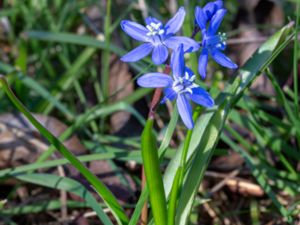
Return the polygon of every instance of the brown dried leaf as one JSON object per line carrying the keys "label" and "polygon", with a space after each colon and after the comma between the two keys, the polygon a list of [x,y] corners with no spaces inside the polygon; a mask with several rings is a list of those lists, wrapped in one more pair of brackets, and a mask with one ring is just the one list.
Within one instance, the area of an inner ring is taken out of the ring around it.
{"label": "brown dried leaf", "polygon": [[[10,114],[9,113],[0,115],[0,169],[10,167],[20,166],[21,165],[34,162],[41,153],[46,150],[49,146],[48,142],[44,139],[24,116],[20,114]],[[34,114],[35,118],[43,125],[52,133],[57,137],[60,136],[67,127],[67,126],[58,120],[56,118],[37,114]],[[85,152],[85,148],[81,144],[79,140],[76,136],[73,136],[64,142],[65,146],[69,149],[75,154],[81,154]]]}
{"label": "brown dried leaf", "polygon": [[[109,92],[111,96],[111,101],[114,102],[125,97],[129,95],[133,92],[134,86],[133,82],[131,80],[131,75],[129,72],[129,68],[127,64],[120,61],[118,57],[114,54],[111,59],[110,69]],[[123,111],[119,111],[121,112],[114,113],[110,118],[111,128],[111,132],[114,133],[120,130],[126,123],[129,119],[130,117],[130,113]]]}
{"label": "brown dried leaf", "polygon": [[264,195],[264,192],[262,188],[258,185],[246,180],[242,180],[237,178],[230,178],[226,180],[226,184],[229,188],[231,191],[240,193],[241,194],[247,196],[251,196],[260,197]]}

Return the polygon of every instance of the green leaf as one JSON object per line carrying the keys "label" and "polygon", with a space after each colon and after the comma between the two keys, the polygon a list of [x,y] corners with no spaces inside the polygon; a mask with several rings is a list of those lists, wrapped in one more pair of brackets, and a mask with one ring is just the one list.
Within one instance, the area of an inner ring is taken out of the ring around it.
{"label": "green leaf", "polygon": [[32,124],[50,143],[54,145],[59,152],[66,158],[67,158],[76,169],[92,184],[96,191],[100,194],[104,201],[111,210],[116,219],[121,224],[127,223],[128,219],[123,209],[118,202],[115,197],[105,185],[92,173],[78,160],[76,156],[63,145],[58,138],[57,138],[38,122],[16,97],[12,91],[9,87],[6,80],[3,76],[0,76],[0,80],[1,86],[10,99],[16,107]]}
{"label": "green leaf", "polygon": [[100,220],[105,224],[113,225],[109,218],[105,213],[100,205],[90,192],[81,184],[78,182],[72,179],[66,177],[62,177],[50,174],[25,174],[21,175],[16,175],[15,177],[20,180],[31,183],[39,185],[46,187],[62,190],[72,193],[79,196],[84,199],[89,206],[96,212]]}
{"label": "green leaf", "polygon": [[[190,164],[190,168],[186,174],[186,179],[182,190],[182,194],[178,204],[176,215],[176,224],[182,225],[187,223],[188,218],[193,202],[195,196],[197,192],[203,176],[220,136],[224,123],[231,108],[233,107],[253,81],[272,61],[279,53],[292,39],[293,35],[288,36],[292,30],[292,24],[289,24],[281,29],[262,45],[240,71],[237,77],[231,86],[224,91],[224,93],[220,94],[216,100],[217,108],[208,110],[196,121],[189,149],[188,159]],[[182,148],[180,148],[176,155],[169,165],[164,177],[166,194],[169,195],[173,180],[179,164],[180,155],[182,154]]]}
{"label": "green leaf", "polygon": [[151,207],[155,223],[158,225],[167,225],[167,219],[166,200],[165,195],[159,163],[158,154],[156,143],[156,139],[153,133],[153,119],[148,119],[141,137],[141,147],[145,174],[147,182],[147,186],[149,190]]}

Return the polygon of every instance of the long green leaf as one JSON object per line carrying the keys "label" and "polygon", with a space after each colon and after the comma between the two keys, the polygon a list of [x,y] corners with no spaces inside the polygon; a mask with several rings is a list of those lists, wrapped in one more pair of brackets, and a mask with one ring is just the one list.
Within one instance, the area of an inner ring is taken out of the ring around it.
{"label": "long green leaf", "polygon": [[141,137],[141,146],[143,161],[148,189],[150,194],[150,202],[153,215],[156,225],[167,225],[167,219],[166,200],[165,195],[159,163],[158,154],[156,144],[156,140],[153,133],[153,119],[148,119]]}
{"label": "long green leaf", "polygon": [[[288,36],[292,30],[292,24],[289,24],[275,34],[259,48],[253,56],[240,71],[237,78],[229,88],[217,98],[216,103],[218,107],[213,110],[209,110],[199,118],[196,122],[192,137],[188,158],[190,161],[190,169],[186,176],[187,178],[183,188],[181,197],[178,204],[176,223],[182,225],[187,223],[188,218],[192,205],[194,197],[197,192],[206,168],[213,153],[223,127],[223,125],[229,111],[236,103],[255,78],[266,68],[279,53],[292,39],[292,35]],[[167,196],[169,195],[172,183],[177,169],[179,165],[179,159],[182,149],[181,148],[168,167],[165,176],[165,188]]]}
{"label": "long green leaf", "polygon": [[53,144],[60,153],[71,162],[74,167],[93,185],[96,191],[100,194],[104,201],[111,210],[114,215],[119,222],[123,224],[128,222],[128,218],[120,205],[114,196],[106,186],[93,174],[74,156],[72,152],[71,152],[52,134],[34,118],[31,114],[16,97],[8,85],[5,78],[2,75],[0,78],[1,86],[6,93],[10,99],[20,112],[24,114],[25,116],[37,129],[51,144]]}
{"label": "long green leaf", "polygon": [[113,225],[109,218],[105,213],[100,205],[90,192],[81,184],[78,182],[72,179],[65,177],[61,177],[56,175],[48,174],[24,174],[22,175],[16,175],[15,177],[20,180],[31,183],[39,185],[46,187],[62,190],[72,193],[79,196],[84,199],[89,206],[96,212],[99,218],[104,224]]}

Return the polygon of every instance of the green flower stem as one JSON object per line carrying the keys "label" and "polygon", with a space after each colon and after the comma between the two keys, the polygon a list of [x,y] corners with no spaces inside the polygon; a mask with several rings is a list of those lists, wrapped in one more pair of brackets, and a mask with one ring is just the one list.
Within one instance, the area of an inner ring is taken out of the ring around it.
{"label": "green flower stem", "polygon": [[[170,198],[169,202],[168,215],[168,225],[174,225],[175,221],[175,214],[177,203],[177,201],[179,196],[180,190],[183,184],[184,176],[186,168],[186,161],[189,147],[193,131],[194,130],[188,130],[185,140],[182,152],[180,164],[176,173],[172,186]],[[198,107],[194,113],[193,118],[194,120],[199,117],[201,111]]]}
{"label": "green flower stem", "polygon": [[31,114],[25,107],[17,98],[12,91],[8,85],[6,80],[4,76],[0,75],[0,84],[3,89],[12,102],[20,112],[24,114],[24,115],[36,128],[50,143],[54,145],[59,152],[67,159],[68,159],[73,166],[84,176],[95,189],[103,199],[106,204],[111,210],[114,215],[120,224],[124,224],[128,223],[128,219],[125,213],[120,205],[114,196],[106,186],[93,174],[74,156],[72,152],[71,152],[51,133],[34,118]]}
{"label": "green flower stem", "polygon": [[150,199],[150,203],[154,219],[156,225],[167,225],[167,214],[165,193],[163,183],[162,177],[159,164],[158,151],[157,153],[156,139],[152,131],[153,127],[153,119],[149,118],[146,123],[144,130],[141,137],[141,145],[142,155],[147,186],[149,190]]}
{"label": "green flower stem", "polygon": [[174,178],[173,185],[172,183],[172,188],[170,193],[170,197],[168,211],[168,225],[174,225],[175,223],[175,215],[178,197],[178,194],[180,177],[182,169],[183,168],[179,167]]}

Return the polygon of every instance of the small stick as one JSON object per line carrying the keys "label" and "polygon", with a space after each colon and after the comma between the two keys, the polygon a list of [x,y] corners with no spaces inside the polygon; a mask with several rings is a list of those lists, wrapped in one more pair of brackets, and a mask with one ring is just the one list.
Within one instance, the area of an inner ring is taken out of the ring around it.
{"label": "small stick", "polygon": [[[162,88],[156,88],[151,102],[148,116],[148,119],[154,119],[154,114],[156,110],[156,108],[159,103],[162,92]],[[170,72],[170,67],[171,66],[167,65],[166,66],[163,73],[165,74],[169,74]]]}

